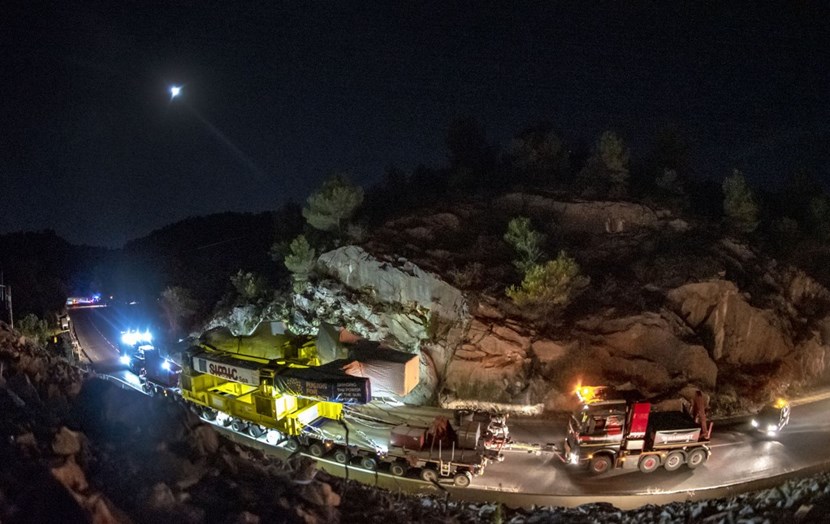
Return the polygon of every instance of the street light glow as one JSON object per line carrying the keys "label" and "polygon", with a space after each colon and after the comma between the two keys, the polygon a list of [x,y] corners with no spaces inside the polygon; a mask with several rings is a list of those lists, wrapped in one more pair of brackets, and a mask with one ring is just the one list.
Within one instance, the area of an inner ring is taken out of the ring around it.
{"label": "street light glow", "polygon": [[172,86],[170,89],[171,99],[172,99],[178,96],[181,92],[181,87],[179,86]]}

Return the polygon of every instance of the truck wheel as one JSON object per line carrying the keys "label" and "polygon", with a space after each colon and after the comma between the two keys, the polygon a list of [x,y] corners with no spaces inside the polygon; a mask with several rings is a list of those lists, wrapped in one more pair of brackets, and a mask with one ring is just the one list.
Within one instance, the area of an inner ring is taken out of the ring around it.
{"label": "truck wheel", "polygon": [[217,416],[217,414],[215,410],[206,407],[202,409],[202,416],[205,420],[212,421],[216,420]]}
{"label": "truck wheel", "polygon": [[346,464],[348,461],[348,454],[345,450],[341,449],[336,449],[332,455],[333,460],[340,464]]}
{"label": "truck wheel", "polygon": [[292,453],[298,450],[299,448],[299,442],[294,438],[290,438],[284,443],[284,448],[288,451]]}
{"label": "truck wheel", "polygon": [[706,461],[708,457],[706,451],[700,448],[698,448],[691,451],[688,456],[687,462],[687,466],[691,469],[695,469]]}
{"label": "truck wheel", "polygon": [[611,457],[605,454],[595,455],[591,460],[589,464],[589,470],[591,474],[595,475],[599,475],[604,473],[611,469],[612,465],[612,461]]}
{"label": "truck wheel", "polygon": [[239,419],[234,419],[231,423],[231,427],[234,431],[239,432],[241,433],[246,432],[248,424],[245,422]]}
{"label": "truck wheel", "polygon": [[664,468],[668,471],[674,471],[678,469],[685,461],[684,457],[682,452],[678,451],[674,451],[669,454],[666,459],[664,464]]}
{"label": "truck wheel", "polygon": [[390,473],[395,476],[401,477],[406,475],[407,471],[407,467],[403,464],[399,462],[395,462],[390,465]]}
{"label": "truck wheel", "polygon": [[437,482],[438,478],[438,472],[431,468],[426,467],[420,470],[419,476],[423,481],[431,483]]}
{"label": "truck wheel", "polygon": [[376,459],[372,457],[362,457],[360,464],[362,468],[370,471],[374,471],[378,468],[378,463]]}
{"label": "truck wheel", "polygon": [[322,457],[325,451],[323,446],[316,442],[309,445],[308,450],[309,454],[317,458]]}
{"label": "truck wheel", "polygon": [[472,480],[472,475],[467,471],[461,472],[455,474],[453,478],[454,485],[458,487],[465,487],[469,486]]}
{"label": "truck wheel", "polygon": [[645,455],[639,460],[638,469],[643,473],[650,473],[656,470],[660,465],[659,459],[657,455]]}

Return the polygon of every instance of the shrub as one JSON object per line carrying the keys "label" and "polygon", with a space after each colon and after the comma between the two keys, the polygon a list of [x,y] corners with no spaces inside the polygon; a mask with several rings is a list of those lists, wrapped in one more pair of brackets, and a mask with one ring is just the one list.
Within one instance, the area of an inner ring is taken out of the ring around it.
{"label": "shrub", "polygon": [[41,319],[34,314],[29,314],[18,321],[17,326],[18,331],[27,338],[39,345],[45,345],[49,336],[49,330],[47,321],[45,319]]}
{"label": "shrub", "polygon": [[264,279],[260,276],[250,272],[244,272],[240,270],[234,275],[232,275],[230,279],[233,286],[239,295],[248,302],[252,302],[259,298],[264,293],[265,285]]}
{"label": "shrub", "polygon": [[292,241],[289,247],[289,253],[285,256],[284,263],[287,269],[291,272],[295,290],[299,289],[307,282],[316,262],[316,252],[309,244],[304,235],[300,235]]}
{"label": "shrub", "polygon": [[526,273],[520,287],[514,286],[509,287],[506,291],[507,296],[512,299],[517,306],[524,307],[538,308],[542,313],[548,313],[566,306],[576,294],[585,288],[590,282],[589,278],[580,274],[580,268],[574,259],[569,256],[562,250],[556,259],[543,264],[531,266]]}
{"label": "shrub", "polygon": [[518,217],[511,219],[508,225],[508,229],[504,236],[504,240],[514,248],[519,256],[519,259],[513,262],[516,268],[523,273],[527,273],[533,266],[537,265],[542,256],[542,245],[545,239],[544,235],[534,230],[531,225],[530,219],[525,217]]}
{"label": "shrub", "polygon": [[729,226],[742,233],[749,233],[755,230],[758,224],[759,209],[754,196],[743,175],[739,170],[734,170],[733,175],[726,177],[722,185],[724,197],[723,206],[725,217]]}

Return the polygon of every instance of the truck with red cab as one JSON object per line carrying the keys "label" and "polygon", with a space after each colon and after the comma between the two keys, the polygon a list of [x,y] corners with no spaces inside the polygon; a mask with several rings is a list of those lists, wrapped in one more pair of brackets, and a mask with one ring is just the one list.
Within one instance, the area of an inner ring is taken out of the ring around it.
{"label": "truck with red cab", "polygon": [[570,417],[568,431],[561,460],[571,465],[587,467],[588,471],[598,475],[614,469],[638,469],[644,473],[653,472],[661,466],[670,471],[676,470],[684,464],[693,469],[706,462],[711,454],[709,444],[712,426],[706,423],[705,413],[694,413],[688,408],[672,411],[655,411],[652,404],[636,392],[618,390],[608,387],[594,387],[587,386],[576,389],[582,406]]}

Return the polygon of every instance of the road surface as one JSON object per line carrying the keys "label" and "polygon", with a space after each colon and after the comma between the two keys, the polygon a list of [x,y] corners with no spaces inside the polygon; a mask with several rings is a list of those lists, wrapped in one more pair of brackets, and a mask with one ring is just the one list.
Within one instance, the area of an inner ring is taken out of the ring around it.
{"label": "road surface", "polygon": [[[722,496],[778,483],[781,475],[830,467],[830,446],[826,445],[830,432],[830,398],[793,406],[790,424],[776,440],[761,438],[751,433],[746,420],[727,425],[715,423],[712,441],[712,455],[708,462],[694,471],[684,467],[673,473],[660,469],[649,475],[637,471],[614,471],[600,477],[594,477],[565,465],[551,453],[506,452],[505,462],[489,465],[483,477],[476,477],[469,488],[446,487],[448,491],[462,498],[474,500],[499,500],[514,506],[525,506],[533,504],[573,505],[601,501],[610,502],[621,508],[632,508],[645,504]],[[117,337],[123,327],[107,307],[74,311],[70,313],[79,342],[97,372],[111,375],[120,381],[140,388],[134,375],[118,364]],[[512,418],[509,425],[513,440],[534,443],[563,442],[566,428],[566,419]],[[348,468],[350,477],[392,489],[400,488],[409,491],[428,491],[438,489],[423,482],[367,472],[353,466]],[[411,419],[425,415],[425,408],[394,408],[394,414]],[[323,468],[339,475],[345,474],[344,466],[321,460]],[[236,439],[267,449],[269,445],[237,434]],[[284,450],[274,451],[278,454],[285,454]]]}

